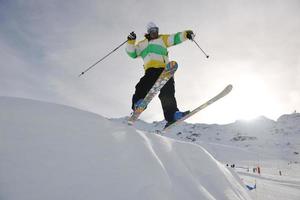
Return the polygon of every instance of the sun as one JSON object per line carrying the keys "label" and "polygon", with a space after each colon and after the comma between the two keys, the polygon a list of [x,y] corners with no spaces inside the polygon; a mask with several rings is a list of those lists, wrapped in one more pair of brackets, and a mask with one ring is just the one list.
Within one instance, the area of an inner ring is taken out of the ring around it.
{"label": "sun", "polygon": [[253,74],[249,74],[241,76],[235,81],[234,86],[234,90],[232,96],[232,107],[237,119],[250,120],[262,115],[272,115],[277,108],[275,101],[272,98],[272,94],[266,82],[257,75]]}

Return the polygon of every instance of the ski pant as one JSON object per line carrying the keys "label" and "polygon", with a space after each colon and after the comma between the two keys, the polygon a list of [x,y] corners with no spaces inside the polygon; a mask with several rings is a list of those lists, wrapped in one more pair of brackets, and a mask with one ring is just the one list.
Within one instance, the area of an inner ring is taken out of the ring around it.
{"label": "ski pant", "polygon": [[[166,121],[170,122],[174,121],[174,114],[177,110],[178,112],[177,103],[175,98],[175,94],[174,79],[173,76],[162,88],[160,91],[159,98],[160,99],[164,115]],[[146,70],[145,74],[140,80],[135,87],[135,93],[132,98],[132,109],[134,109],[134,106],[137,101],[144,98],[150,90],[164,69],[162,68],[150,68]]]}

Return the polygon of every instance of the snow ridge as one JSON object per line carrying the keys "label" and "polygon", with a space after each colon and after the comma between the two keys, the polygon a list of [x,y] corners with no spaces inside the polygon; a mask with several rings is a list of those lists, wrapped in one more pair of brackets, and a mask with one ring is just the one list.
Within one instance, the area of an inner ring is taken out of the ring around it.
{"label": "snow ridge", "polygon": [[0,194],[1,200],[13,200],[17,199],[34,200],[57,200],[122,199],[168,199],[172,200],[193,199],[211,199],[226,200],[239,199],[246,200],[250,198],[247,192],[236,175],[216,160],[205,150],[198,145],[180,141],[143,131],[138,131],[132,127],[106,119],[98,115],[66,106],[25,99],[6,97],[0,97]]}

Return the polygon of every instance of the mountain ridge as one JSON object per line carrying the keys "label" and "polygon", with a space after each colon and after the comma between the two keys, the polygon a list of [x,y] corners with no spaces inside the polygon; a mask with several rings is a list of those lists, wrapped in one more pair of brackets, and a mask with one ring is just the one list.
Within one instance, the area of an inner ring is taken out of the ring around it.
{"label": "mountain ridge", "polygon": [[[299,154],[300,150],[300,113],[293,113],[291,114],[285,114],[279,117],[276,121],[263,116],[257,118],[252,120],[238,120],[232,123],[220,125],[221,124],[211,124],[197,123],[191,124],[185,122],[175,127],[165,134],[167,135],[165,136],[181,140],[193,142],[203,145],[203,143],[212,143],[234,147],[243,148],[247,151],[254,152],[255,154],[259,154],[267,159],[282,159],[293,162],[300,162]],[[164,121],[149,123],[139,120],[138,120],[134,127],[140,130],[156,133],[160,133],[164,125]],[[126,117],[122,118],[112,119],[110,120],[126,123]]]}

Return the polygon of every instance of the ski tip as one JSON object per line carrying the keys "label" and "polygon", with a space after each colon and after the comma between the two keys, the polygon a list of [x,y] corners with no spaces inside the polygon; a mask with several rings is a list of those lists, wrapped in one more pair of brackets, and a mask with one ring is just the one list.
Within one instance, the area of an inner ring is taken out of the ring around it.
{"label": "ski tip", "polygon": [[233,86],[234,85],[230,84],[226,87],[226,90],[230,92],[233,88]]}
{"label": "ski tip", "polygon": [[172,66],[178,65],[176,61],[171,61],[168,63]]}
{"label": "ski tip", "polygon": [[178,67],[178,65],[176,61],[170,61],[166,66],[165,68],[168,70],[174,69],[175,71]]}

